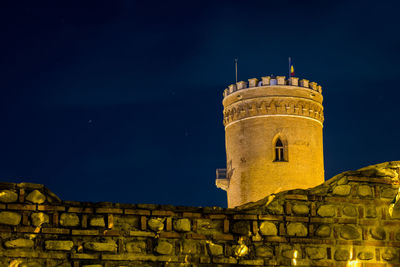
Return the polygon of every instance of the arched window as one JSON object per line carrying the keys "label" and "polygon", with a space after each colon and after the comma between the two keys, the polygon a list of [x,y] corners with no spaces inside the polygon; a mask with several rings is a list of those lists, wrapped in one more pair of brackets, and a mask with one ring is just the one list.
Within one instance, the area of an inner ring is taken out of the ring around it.
{"label": "arched window", "polygon": [[280,138],[278,138],[275,143],[275,161],[286,161],[285,156],[285,149],[283,144]]}

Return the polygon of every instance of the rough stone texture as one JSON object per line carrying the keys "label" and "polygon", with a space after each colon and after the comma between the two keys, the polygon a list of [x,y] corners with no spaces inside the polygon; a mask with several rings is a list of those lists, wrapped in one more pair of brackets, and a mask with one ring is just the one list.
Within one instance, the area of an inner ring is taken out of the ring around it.
{"label": "rough stone texture", "polygon": [[360,234],[358,229],[355,227],[351,225],[344,225],[339,228],[340,233],[340,237],[347,240],[352,240],[360,238]]}
{"label": "rough stone texture", "polygon": [[84,243],[84,248],[91,251],[108,252],[112,252],[116,251],[117,247],[116,243],[114,241],[110,241],[108,242],[88,242]]}
{"label": "rough stone texture", "polygon": [[307,236],[308,232],[307,227],[302,223],[288,223],[287,228],[287,234],[290,236],[297,236],[302,237]]}
{"label": "rough stone texture", "polygon": [[327,225],[320,225],[319,227],[318,225],[317,231],[316,229],[315,235],[321,237],[329,237],[331,233],[331,227]]}
{"label": "rough stone texture", "polygon": [[49,241],[45,241],[45,249],[48,250],[53,250],[66,251],[70,251],[74,245],[72,241],[65,241],[51,240],[47,240]]}
{"label": "rough stone texture", "polygon": [[174,229],[179,232],[187,232],[191,231],[191,223],[189,219],[179,219],[174,221]]}
{"label": "rough stone texture", "polygon": [[26,196],[26,200],[33,203],[40,204],[44,203],[46,200],[46,196],[43,194],[38,190],[34,190]]}
{"label": "rough stone texture", "polygon": [[90,226],[99,227],[105,227],[105,222],[104,217],[95,217],[91,218],[89,222]]}
{"label": "rough stone texture", "polygon": [[381,197],[383,198],[394,199],[395,195],[396,197],[397,191],[396,189],[388,188],[384,188],[383,190],[382,188]]}
{"label": "rough stone texture", "polygon": [[78,226],[80,222],[79,219],[78,215],[74,213],[62,213],[60,217],[60,224],[63,226]]}
{"label": "rough stone texture", "polygon": [[322,217],[331,217],[335,216],[335,206],[331,205],[323,205],[318,208],[317,214]]}
{"label": "rough stone texture", "polygon": [[171,254],[173,250],[173,245],[170,243],[166,241],[159,241],[155,249],[155,250],[158,254],[167,255]]}
{"label": "rough stone texture", "polygon": [[146,242],[142,241],[135,241],[133,242],[128,242],[126,245],[126,250],[130,253],[138,253],[136,254],[144,253],[146,249]]}
{"label": "rough stone texture", "polygon": [[309,258],[313,260],[318,260],[327,258],[326,257],[326,249],[322,247],[307,247],[306,249],[306,253]]}
{"label": "rough stone texture", "polygon": [[294,206],[293,204],[292,210],[294,214],[300,215],[304,215],[309,213],[309,207],[307,205],[303,204],[295,204]]}
{"label": "rough stone texture", "polygon": [[10,240],[5,242],[4,244],[6,248],[30,248],[34,246],[34,244],[33,240],[29,239],[26,239],[20,238],[18,239]]}
{"label": "rough stone texture", "polygon": [[348,196],[350,194],[351,186],[349,185],[340,185],[336,186],[333,190],[333,195],[342,196]]}
{"label": "rough stone texture", "polygon": [[211,242],[209,242],[208,245],[209,250],[211,254],[211,255],[215,256],[219,256],[223,254],[223,246],[221,245],[215,244]]}
{"label": "rough stone texture", "polygon": [[262,222],[259,228],[260,230],[261,235],[266,236],[274,236],[278,234],[278,232],[277,228],[275,224],[271,222]]}
{"label": "rough stone texture", "polygon": [[39,213],[32,213],[31,215],[32,225],[38,227],[40,227],[42,224],[49,223],[49,216],[46,214],[42,212],[37,212]]}
{"label": "rough stone texture", "polygon": [[370,186],[366,185],[360,185],[358,188],[358,196],[363,197],[371,197],[372,195],[372,190]]}
{"label": "rough stone texture", "polygon": [[3,211],[1,212],[0,213],[0,224],[13,225],[17,225],[20,223],[21,219],[21,214],[15,212]]}
{"label": "rough stone texture", "polygon": [[164,219],[162,218],[153,218],[148,221],[148,225],[150,229],[156,232],[159,232],[163,230],[164,228]]}
{"label": "rough stone texture", "polygon": [[4,190],[0,191],[0,202],[7,203],[9,203],[16,202],[18,198],[18,194],[13,191],[9,190]]}
{"label": "rough stone texture", "polygon": [[349,249],[338,249],[335,251],[334,258],[335,260],[340,261],[348,261],[350,258],[350,253]]}
{"label": "rough stone texture", "polygon": [[[0,238],[2,242],[0,249],[0,266],[31,267],[45,266],[68,267],[90,265],[113,266],[202,266],[294,266],[342,266],[354,265],[356,260],[369,266],[400,266],[399,248],[400,238],[400,201],[380,195],[387,189],[395,192],[399,187],[398,177],[374,176],[378,173],[390,173],[381,170],[387,168],[398,171],[400,167],[400,162],[391,162],[344,173],[334,177],[318,187],[307,190],[292,190],[279,193],[234,209],[224,209],[216,207],[179,207],[151,204],[92,203],[57,200],[56,196],[41,185],[29,184],[0,184],[1,190],[9,190],[18,193],[17,201],[24,200],[19,194],[23,191],[27,193],[38,190],[46,196],[46,202],[38,205],[28,201],[8,204],[0,203]],[[334,188],[348,184],[351,188],[349,195],[343,196],[333,194]],[[360,186],[371,187],[372,195],[360,194]],[[94,218],[100,218],[100,223],[94,223]]]}

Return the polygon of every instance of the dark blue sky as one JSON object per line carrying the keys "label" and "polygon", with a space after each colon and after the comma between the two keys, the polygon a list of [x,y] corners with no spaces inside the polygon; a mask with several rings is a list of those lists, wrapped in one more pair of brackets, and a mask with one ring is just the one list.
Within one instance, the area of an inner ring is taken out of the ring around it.
{"label": "dark blue sky", "polygon": [[224,129],[222,123],[222,91],[234,80],[233,59],[239,57],[239,80],[272,74],[287,75],[287,56],[293,57],[296,76],[318,82],[323,88],[325,113],[324,144],[326,179],[348,169],[355,169],[371,164],[399,159],[400,137],[399,107],[400,87],[399,71],[400,47],[398,1],[213,1],[95,1],[7,1],[0,4],[1,35],[0,176],[2,181],[43,183],[64,200],[124,202],[129,203],[154,203],[197,206],[226,206],[226,193],[215,187],[215,168],[225,167]]}

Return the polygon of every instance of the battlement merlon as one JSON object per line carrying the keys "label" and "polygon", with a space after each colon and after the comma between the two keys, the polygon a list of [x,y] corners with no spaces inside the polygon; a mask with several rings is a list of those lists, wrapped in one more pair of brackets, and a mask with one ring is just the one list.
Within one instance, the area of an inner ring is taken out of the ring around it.
{"label": "battlement merlon", "polygon": [[224,90],[223,95],[224,98],[231,94],[236,92],[240,90],[249,89],[260,87],[277,86],[292,86],[306,88],[311,90],[317,93],[322,95],[322,87],[315,82],[311,82],[306,79],[301,79],[300,81],[298,77],[294,77],[286,78],[286,76],[278,76],[274,77],[268,76],[263,76],[260,81],[258,78],[254,78],[248,79],[248,82],[240,81],[235,84],[230,85]]}

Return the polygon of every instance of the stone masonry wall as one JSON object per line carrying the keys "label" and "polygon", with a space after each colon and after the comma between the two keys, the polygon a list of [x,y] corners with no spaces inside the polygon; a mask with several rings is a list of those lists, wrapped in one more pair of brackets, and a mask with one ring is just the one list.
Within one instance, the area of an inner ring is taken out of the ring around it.
{"label": "stone masonry wall", "polygon": [[236,209],[181,207],[145,204],[89,203],[84,202],[62,201],[42,185],[23,183],[0,183],[0,266],[27,267],[51,267],[55,266],[70,267],[155,266],[301,266],[400,266],[400,209],[396,201],[399,185],[399,174],[400,162],[389,162],[343,173],[316,187],[306,190],[292,190],[269,196],[259,202],[246,204]]}

